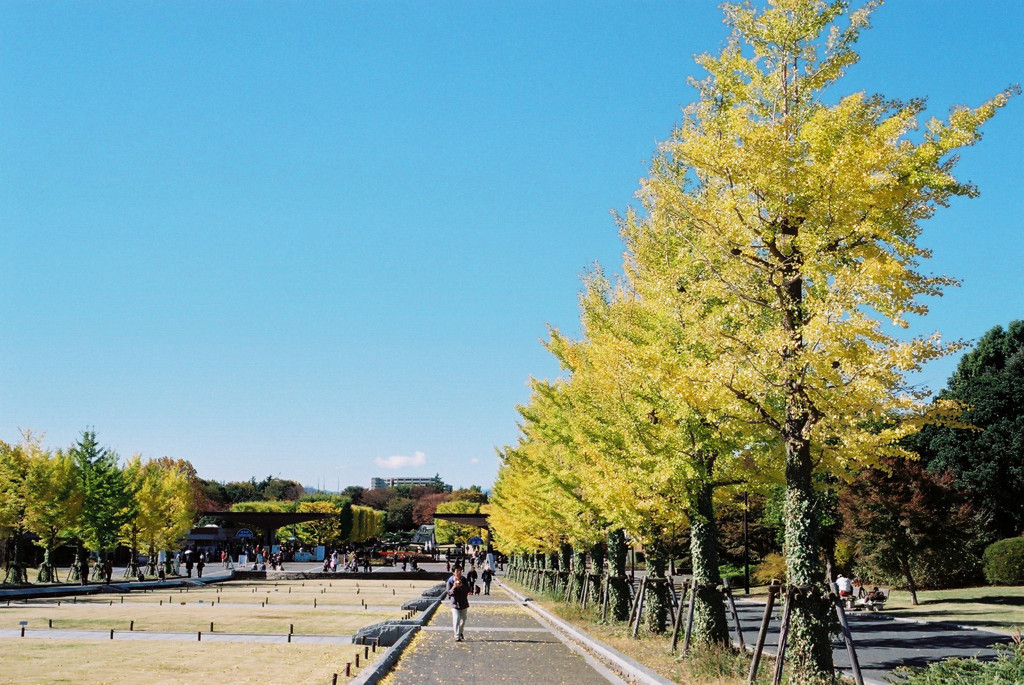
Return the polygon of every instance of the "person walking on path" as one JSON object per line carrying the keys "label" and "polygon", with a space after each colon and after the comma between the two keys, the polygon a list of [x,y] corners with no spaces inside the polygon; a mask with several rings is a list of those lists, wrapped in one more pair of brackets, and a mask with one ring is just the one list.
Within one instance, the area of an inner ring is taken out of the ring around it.
{"label": "person walking on path", "polygon": [[481,581],[483,582],[484,588],[483,595],[489,595],[490,587],[493,576],[490,566],[486,566],[481,575]]}
{"label": "person walking on path", "polygon": [[462,576],[462,564],[455,564],[453,574],[446,583],[447,593],[451,600],[454,640],[460,642],[464,640],[464,629],[468,613],[470,586],[466,578]]}

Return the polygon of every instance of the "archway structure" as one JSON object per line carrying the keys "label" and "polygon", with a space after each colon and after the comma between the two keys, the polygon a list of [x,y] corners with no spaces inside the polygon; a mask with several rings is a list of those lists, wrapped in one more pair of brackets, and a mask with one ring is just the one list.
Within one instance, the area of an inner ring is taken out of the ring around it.
{"label": "archway structure", "polygon": [[323,512],[254,512],[232,511],[203,511],[203,515],[224,521],[249,525],[259,528],[264,532],[264,544],[269,548],[273,543],[274,535],[278,529],[282,527],[315,520],[319,520],[339,516],[335,513]]}

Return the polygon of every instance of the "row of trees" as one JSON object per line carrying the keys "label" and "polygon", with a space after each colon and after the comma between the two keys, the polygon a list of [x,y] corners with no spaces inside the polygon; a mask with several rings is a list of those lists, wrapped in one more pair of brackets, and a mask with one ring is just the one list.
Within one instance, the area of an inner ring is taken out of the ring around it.
{"label": "row of trees", "polygon": [[11,445],[0,442],[0,538],[6,546],[6,583],[27,583],[25,547],[26,534],[33,534],[45,554],[37,575],[40,582],[55,582],[57,578],[51,560],[52,552],[60,545],[71,542],[78,546],[80,556],[91,550],[104,557],[120,544],[130,547],[134,561],[140,548],[148,550],[151,560],[157,550],[173,548],[195,519],[202,497],[194,469],[187,461],[164,458],[144,461],[135,455],[122,466],[116,453],[100,446],[93,431],[85,431],[75,444],[66,449],[46,450],[35,436],[27,433],[20,444]]}
{"label": "row of trees", "polygon": [[[722,53],[697,59],[709,76],[693,83],[701,93],[655,158],[639,193],[640,206],[618,219],[626,251],[623,277],[614,283],[597,270],[587,277],[581,301],[583,335],[574,341],[554,330],[547,345],[566,373],[555,382],[534,381],[518,444],[506,448],[493,495],[492,530],[506,552],[557,551],[563,543],[585,550],[623,530],[645,546],[649,575],[663,575],[670,541],[690,529],[690,557],[698,587],[694,634],[701,643],[728,641],[723,605],[713,587],[719,581],[714,497],[732,487],[756,491],[782,487],[785,573],[794,589],[788,655],[799,683],[831,682],[834,678],[822,523],[835,498],[827,493],[837,481],[856,479],[861,471],[914,456],[904,441],[927,423],[950,422],[959,408],[908,386],[905,375],[958,348],[934,336],[905,339],[890,332],[928,310],[921,298],[937,294],[953,280],[924,274],[919,267],[929,252],[917,244],[921,222],[955,196],[973,196],[975,189],[953,178],[954,150],[977,142],[981,127],[1012,94],[1005,91],[978,108],[955,108],[946,121],[930,120],[923,135],[913,136],[924,101],[900,102],[860,93],[839,97],[826,93],[858,59],[853,47],[875,4],[851,12],[845,1],[777,0],[764,7],[724,5],[732,33]],[[651,629],[661,629],[665,584],[650,604]]]}

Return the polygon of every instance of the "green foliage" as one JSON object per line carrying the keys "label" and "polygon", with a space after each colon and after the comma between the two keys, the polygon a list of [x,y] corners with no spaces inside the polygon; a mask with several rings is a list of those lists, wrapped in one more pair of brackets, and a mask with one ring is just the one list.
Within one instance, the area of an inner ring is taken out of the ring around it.
{"label": "green foliage", "polygon": [[[723,564],[719,566],[719,574],[723,581],[727,579],[733,588],[743,587],[745,580],[745,570],[743,566],[738,566],[731,564]],[[753,576],[753,568],[751,572]]]}
{"label": "green foliage", "polygon": [[133,517],[136,506],[133,487],[127,482],[119,465],[117,453],[100,446],[97,440],[95,431],[85,430],[78,441],[68,450],[75,462],[84,496],[83,511],[80,523],[79,536],[88,549],[103,553],[113,550],[117,543],[121,528]]}
{"label": "green foliage", "polygon": [[413,498],[399,497],[391,500],[388,504],[386,514],[385,530],[391,532],[408,531],[414,527],[413,518],[413,512],[416,502]]}
{"label": "green foliage", "polygon": [[997,541],[985,549],[983,558],[984,564],[984,573],[989,585],[1024,585],[1024,538],[1016,537]]}
{"label": "green foliage", "polygon": [[474,502],[480,504],[486,504],[488,500],[487,494],[483,492],[480,486],[474,485],[469,486],[471,487],[454,490],[450,495],[450,500],[462,500],[470,502]]}
{"label": "green foliage", "polygon": [[1018,494],[1024,491],[1024,321],[1014,321],[1005,329],[998,325],[987,332],[972,350],[963,357],[940,398],[964,403],[959,425],[928,426],[913,443],[930,469],[937,472],[952,471],[959,485],[970,493],[978,508],[989,514],[988,524],[989,540],[1012,537],[1024,533],[1024,498]]}
{"label": "green foliage", "polygon": [[950,659],[923,667],[902,667],[896,669],[895,674],[904,678],[899,681],[903,685],[1009,685],[1015,683],[1024,683],[1024,645],[1018,637],[1013,645],[993,645],[999,653],[995,661],[982,662],[975,658],[965,659]]}

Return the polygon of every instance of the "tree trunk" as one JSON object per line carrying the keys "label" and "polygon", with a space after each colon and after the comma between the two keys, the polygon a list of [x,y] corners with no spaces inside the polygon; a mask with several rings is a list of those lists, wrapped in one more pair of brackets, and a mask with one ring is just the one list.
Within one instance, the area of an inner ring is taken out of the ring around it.
{"label": "tree trunk", "polygon": [[598,543],[591,548],[590,555],[591,562],[590,573],[597,577],[590,583],[590,594],[588,602],[595,606],[599,606],[602,598],[602,579],[604,578],[605,564],[605,549],[603,543]]}
{"label": "tree trunk", "polygon": [[23,544],[24,545],[24,530],[17,530],[13,537],[13,555],[7,566],[5,577],[3,584],[20,585],[28,584],[27,574],[25,568]]}
{"label": "tree trunk", "polygon": [[572,562],[572,576],[573,574],[572,586],[573,590],[572,597],[567,597],[567,600],[582,603],[583,597],[583,592],[587,570],[586,565],[586,552],[578,548],[574,550]]}
{"label": "tree trunk", "polygon": [[805,319],[802,284],[803,257],[796,242],[802,218],[786,216],[782,219],[780,228],[788,253],[782,265],[782,278],[779,291],[784,321],[783,326],[790,336],[782,352],[783,369],[786,376],[784,392],[786,417],[780,433],[785,445],[786,498],[784,507],[786,560],[789,583],[800,588],[792,599],[787,654],[795,681],[808,685],[835,682],[832,648],[828,627],[832,608],[828,600],[821,568],[821,546],[815,507],[810,435],[814,423],[813,406],[804,389],[800,358],[805,348],[802,332]]}
{"label": "tree trunk", "polygon": [[664,541],[656,538],[650,544],[645,546],[646,574],[648,581],[644,609],[644,618],[647,630],[652,633],[658,634],[665,632],[669,611],[669,591],[666,580],[667,560],[666,546]]}
{"label": "tree trunk", "polygon": [[909,557],[900,555],[899,560],[901,568],[904,575],[907,580],[908,590],[911,596],[912,605],[917,606],[918,604],[916,583],[915,582],[909,562]]}
{"label": "tree trunk", "polygon": [[624,533],[623,529],[616,529],[608,533],[609,577],[609,595],[610,613],[615,621],[625,621],[629,618],[630,608],[630,599],[626,573],[627,551]]}
{"label": "tree trunk", "polygon": [[563,599],[568,600],[569,582],[568,584],[571,566],[572,552],[572,545],[562,542],[559,548],[559,566],[557,574],[558,579],[557,588],[563,595]]}
{"label": "tree trunk", "polygon": [[44,558],[38,569],[37,578],[37,583],[45,583],[58,582],[57,574],[51,562],[51,550],[48,544],[44,550]]}
{"label": "tree trunk", "polygon": [[691,535],[690,544],[693,575],[697,587],[695,595],[693,629],[690,637],[696,645],[729,644],[730,640],[728,623],[722,595],[716,586],[721,582],[716,544],[717,534],[713,506],[713,486],[704,483],[699,489],[691,503],[690,510]]}
{"label": "tree trunk", "polygon": [[813,685],[820,683],[833,683],[835,679],[831,642],[828,630],[831,606],[827,600],[821,566],[821,548],[815,511],[815,495],[811,479],[812,466],[809,441],[801,437],[802,430],[792,429],[787,437],[785,521],[785,546],[788,582],[799,588],[792,601],[787,656],[797,682]]}

